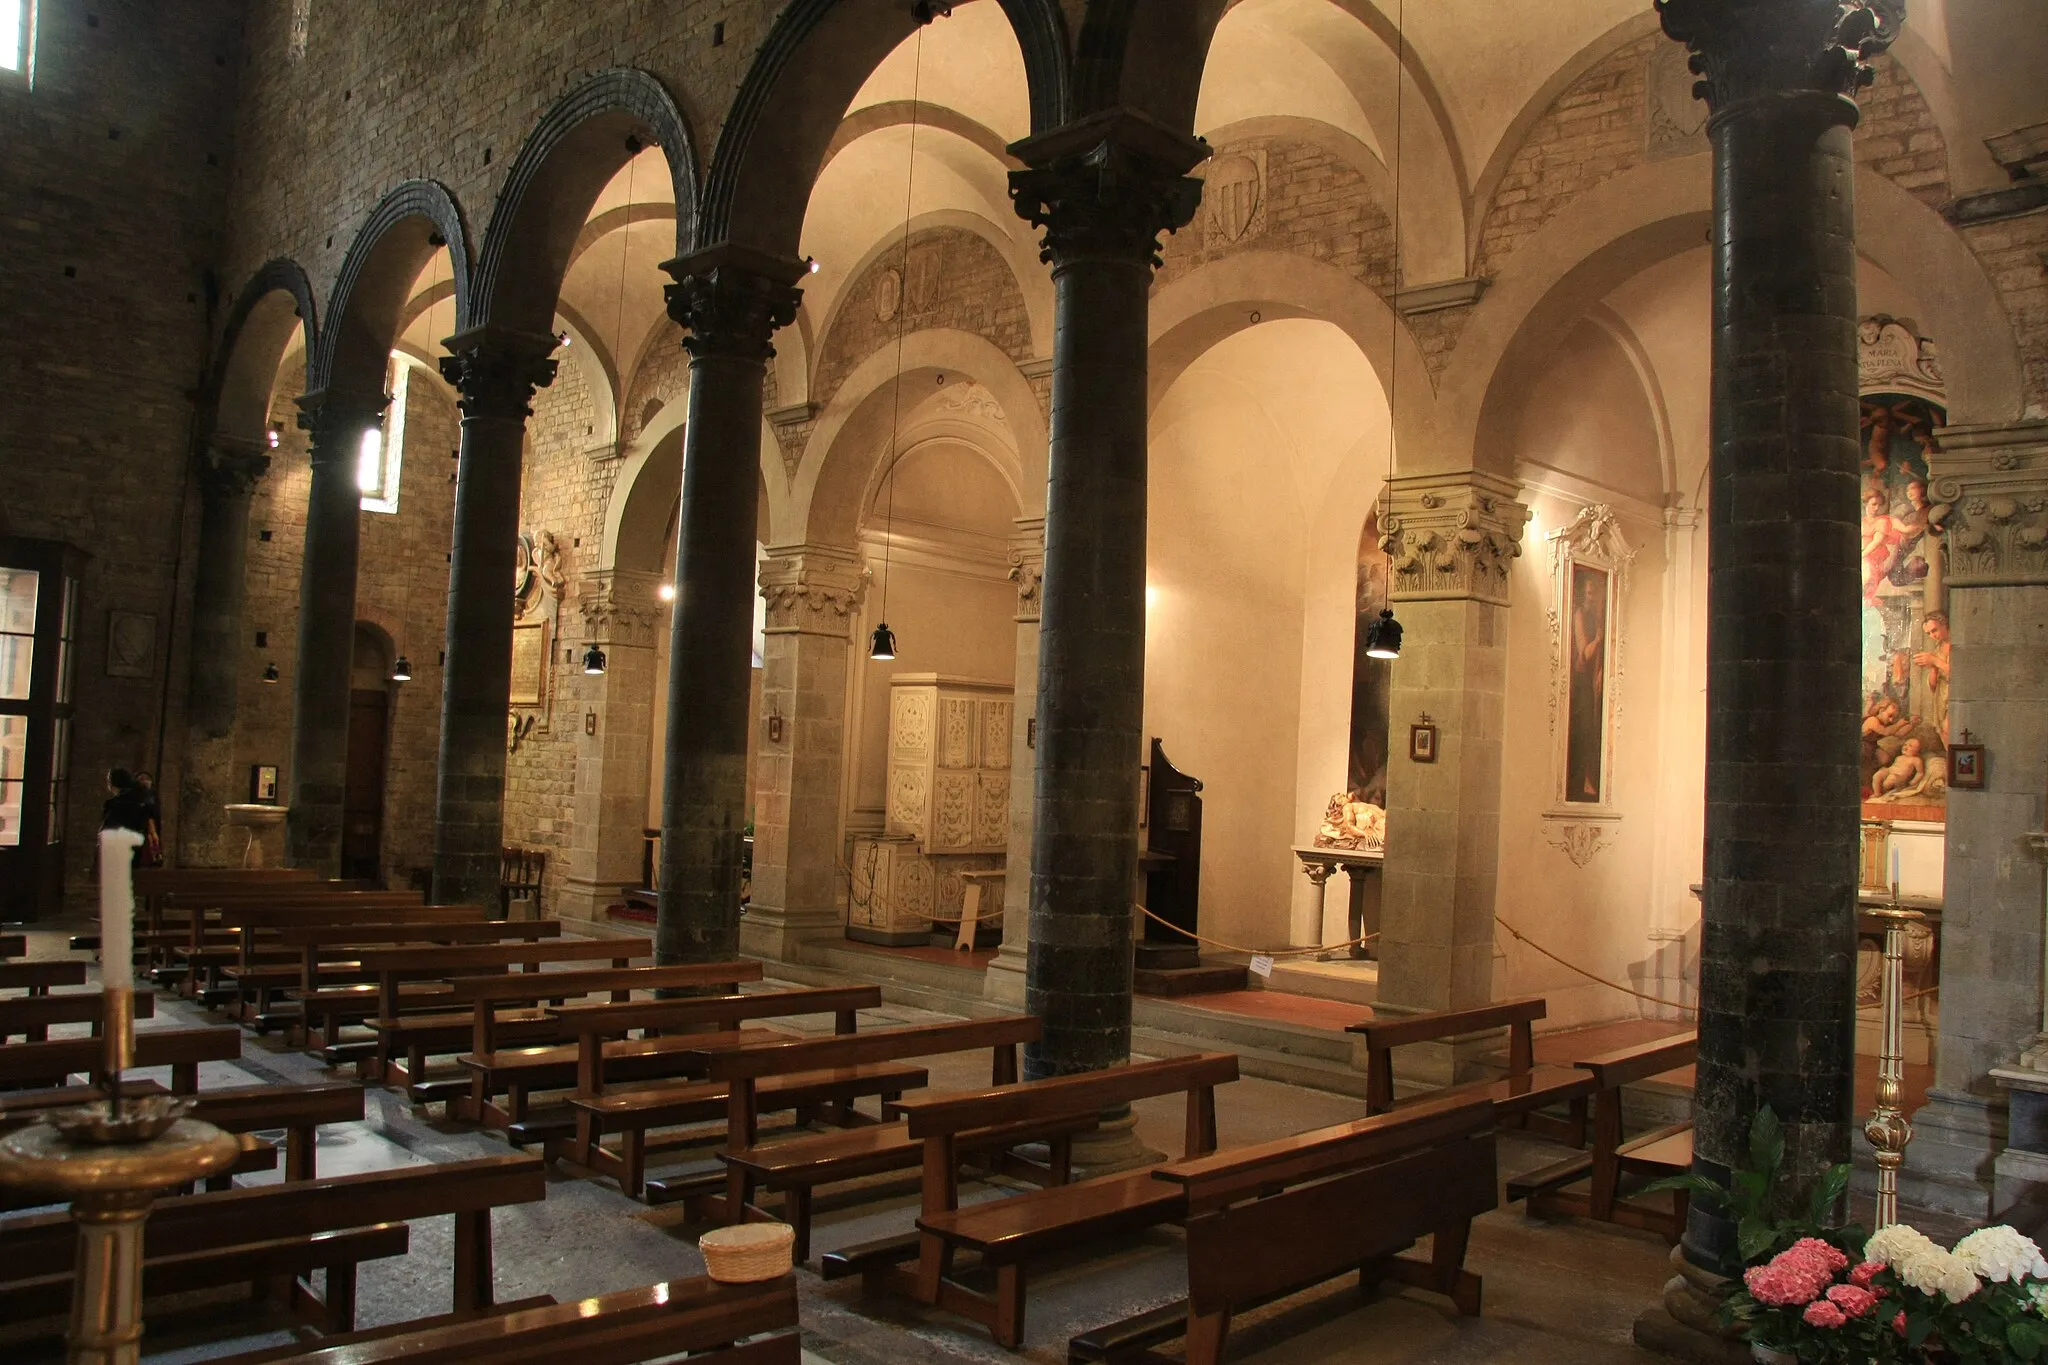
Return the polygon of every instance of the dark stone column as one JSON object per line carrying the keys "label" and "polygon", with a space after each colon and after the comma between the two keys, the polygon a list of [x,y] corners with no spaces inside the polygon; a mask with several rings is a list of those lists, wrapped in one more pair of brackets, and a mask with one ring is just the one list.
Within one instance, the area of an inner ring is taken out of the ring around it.
{"label": "dark stone column", "polygon": [[1132,911],[1137,870],[1145,631],[1148,293],[1160,235],[1188,222],[1199,200],[1200,182],[1185,174],[1207,154],[1207,146],[1125,110],[1115,110],[1017,143],[1011,150],[1029,169],[1010,173],[1017,212],[1045,231],[1044,257],[1053,267],[1055,322],[1037,717],[1035,807],[1025,991],[1027,1009],[1045,1020],[1043,1040],[1027,1048],[1025,1070],[1032,1079],[1117,1065],[1129,1055],[1132,983]]}
{"label": "dark stone column", "polygon": [[339,875],[359,544],[360,491],[356,472],[363,433],[379,424],[389,397],[381,393],[345,394],[322,391],[301,397],[299,424],[310,432],[312,475],[302,562],[286,856],[293,866],[315,868],[331,877]]}
{"label": "dark stone column", "polygon": [[433,891],[437,903],[498,907],[506,757],[505,720],[510,681],[514,605],[506,571],[517,551],[525,421],[535,389],[551,383],[557,364],[548,357],[557,339],[486,326],[450,338],[440,371],[459,390],[462,421],[452,545],[437,786]]}
{"label": "dark stone column", "polygon": [[[1785,1124],[1786,1150],[1780,1198],[1800,1200],[1820,1172],[1851,1155],[1859,783],[1858,393],[1851,94],[1869,78],[1864,61],[1891,40],[1874,7],[1854,0],[1663,0],[1664,31],[1691,47],[1715,155],[1706,812],[1695,1169],[1719,1181],[1744,1161],[1747,1131],[1756,1109],[1768,1104]],[[1695,1200],[1683,1247],[1693,1266],[1727,1273],[1741,1263],[1731,1221]]]}
{"label": "dark stone column", "polygon": [[763,383],[773,332],[794,320],[803,265],[725,243],[664,264],[676,281],[667,291],[670,315],[690,333],[683,342],[691,357],[690,409],[685,439],[668,691],[659,902],[655,943],[658,963],[729,959],[738,950],[742,840],[746,820],[746,779]]}

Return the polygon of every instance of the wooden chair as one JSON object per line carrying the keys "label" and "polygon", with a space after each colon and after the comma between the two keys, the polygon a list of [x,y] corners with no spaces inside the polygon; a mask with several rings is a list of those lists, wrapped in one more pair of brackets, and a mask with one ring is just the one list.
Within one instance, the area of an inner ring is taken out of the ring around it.
{"label": "wooden chair", "polygon": [[[1587,1102],[1595,1087],[1591,1077],[1570,1067],[1536,1066],[1533,1060],[1533,1022],[1546,1016],[1547,1002],[1539,997],[1505,1001],[1466,1010],[1377,1018],[1348,1026],[1347,1031],[1364,1035],[1367,1049],[1367,1113],[1386,1113],[1400,1104],[1453,1095],[1482,1094],[1493,1101],[1497,1117],[1508,1126],[1529,1128],[1581,1148],[1585,1145]],[[1507,1074],[1499,1080],[1464,1082],[1403,1100],[1395,1099],[1392,1054],[1395,1047],[1428,1042],[1448,1042],[1499,1029],[1508,1030]],[[1567,1117],[1561,1122],[1538,1111],[1563,1104]]]}
{"label": "wooden chair", "polygon": [[[1185,1365],[1220,1365],[1233,1315],[1342,1274],[1358,1273],[1363,1289],[1389,1278],[1447,1295],[1463,1315],[1478,1315],[1482,1281],[1463,1267],[1472,1219],[1498,1206],[1493,1112],[1484,1098],[1454,1098],[1153,1169],[1155,1181],[1180,1187],[1186,1202],[1187,1299],[1081,1335],[1069,1343],[1069,1361],[1142,1361],[1158,1365],[1180,1361],[1147,1348],[1185,1335]],[[1400,1255],[1424,1235],[1432,1238],[1430,1258],[1423,1262]]]}
{"label": "wooden chair", "polygon": [[539,918],[547,854],[544,850],[505,845],[501,850],[501,874],[499,891],[501,916],[509,919],[513,900],[531,902],[531,918]]}

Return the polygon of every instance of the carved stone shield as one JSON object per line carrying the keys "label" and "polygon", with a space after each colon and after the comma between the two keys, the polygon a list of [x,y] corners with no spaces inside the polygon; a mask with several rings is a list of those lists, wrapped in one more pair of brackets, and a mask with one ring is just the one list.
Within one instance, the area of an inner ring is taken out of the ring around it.
{"label": "carved stone shield", "polygon": [[1224,242],[1235,243],[1250,235],[1261,216],[1263,185],[1263,158],[1241,153],[1233,153],[1215,159],[1205,180],[1204,199],[1208,205],[1211,223]]}

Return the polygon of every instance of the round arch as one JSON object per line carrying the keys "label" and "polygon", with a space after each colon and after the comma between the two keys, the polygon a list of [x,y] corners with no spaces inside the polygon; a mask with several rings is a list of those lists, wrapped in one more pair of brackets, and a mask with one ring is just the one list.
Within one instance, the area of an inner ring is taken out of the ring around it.
{"label": "round arch", "polygon": [[[687,421],[687,402],[680,400],[667,406],[642,430],[623,460],[606,507],[598,564],[599,569],[669,573],[674,566],[663,561],[663,551],[680,495]],[[767,478],[767,460],[778,459],[779,444],[764,419],[762,439],[763,463],[759,493],[762,522],[767,529],[777,525],[786,497],[778,492],[779,480]]]}
{"label": "round arch", "polygon": [[413,180],[400,185],[379,201],[347,250],[327,309],[316,360],[309,370],[309,392],[381,393],[388,356],[414,281],[434,252],[445,249],[450,255],[457,328],[467,327],[471,314],[471,261],[467,232],[457,204],[447,189],[435,181]]}
{"label": "round arch", "polygon": [[[893,0],[793,0],[781,12],[736,95],[713,152],[700,209],[698,245],[735,242],[784,258],[795,258],[809,193],[847,108],[869,75],[919,24],[910,7]],[[1009,19],[1023,57],[1034,132],[1058,126],[1069,112],[1071,75],[1064,18],[1058,0],[996,0]]]}
{"label": "round arch", "polygon": [[697,211],[698,159],[694,141],[673,99],[656,77],[638,69],[618,68],[597,73],[555,102],[523,144],[494,208],[476,271],[476,303],[470,325],[495,324],[526,332],[550,331],[561,283],[583,237],[590,210],[607,183],[639,149],[631,143],[644,140],[661,147],[671,172],[678,256],[689,250]]}
{"label": "round arch", "polygon": [[210,371],[208,390],[215,432],[247,440],[261,440],[266,424],[271,393],[280,364],[294,332],[303,327],[307,386],[311,387],[313,363],[320,342],[317,314],[310,282],[304,270],[293,260],[277,257],[261,267],[239,293],[229,313]]}

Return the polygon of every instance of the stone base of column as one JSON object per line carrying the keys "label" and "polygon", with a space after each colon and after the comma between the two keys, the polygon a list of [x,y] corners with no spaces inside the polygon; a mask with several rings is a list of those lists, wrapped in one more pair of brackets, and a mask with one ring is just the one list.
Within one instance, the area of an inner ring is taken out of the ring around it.
{"label": "stone base of column", "polygon": [[1936,1089],[1929,1091],[1928,1103],[1911,1115],[1914,1136],[1900,1174],[1900,1199],[1906,1205],[1982,1220],[1993,1214],[1995,1163],[2007,1144],[2007,1105],[2001,1100]]}
{"label": "stone base of column", "polygon": [[613,923],[607,913],[609,907],[622,901],[622,884],[615,881],[595,881],[571,875],[564,880],[555,894],[553,904],[545,907],[553,917],[610,929]]}
{"label": "stone base of column", "polygon": [[1003,943],[985,972],[983,994],[986,1000],[1015,1009],[1022,1009],[1025,1001],[1026,952],[1023,944]]}
{"label": "stone base of column", "polygon": [[842,917],[837,909],[790,909],[751,905],[739,922],[739,948],[744,956],[770,961],[795,961],[803,944],[821,939],[838,938],[843,932]]}
{"label": "stone base of column", "polygon": [[1166,1161],[1166,1154],[1148,1146],[1135,1133],[1135,1115],[1127,1109],[1122,1116],[1105,1120],[1093,1133],[1077,1136],[1072,1143],[1073,1178],[1081,1179],[1133,1169]]}
{"label": "stone base of column", "polygon": [[1669,1258],[1675,1274],[1666,1284],[1661,1302],[1638,1316],[1632,1334],[1637,1344],[1648,1350],[1701,1365],[1736,1365],[1753,1360],[1751,1348],[1719,1323],[1718,1314],[1727,1280],[1692,1265],[1684,1256],[1681,1248],[1673,1247]]}

